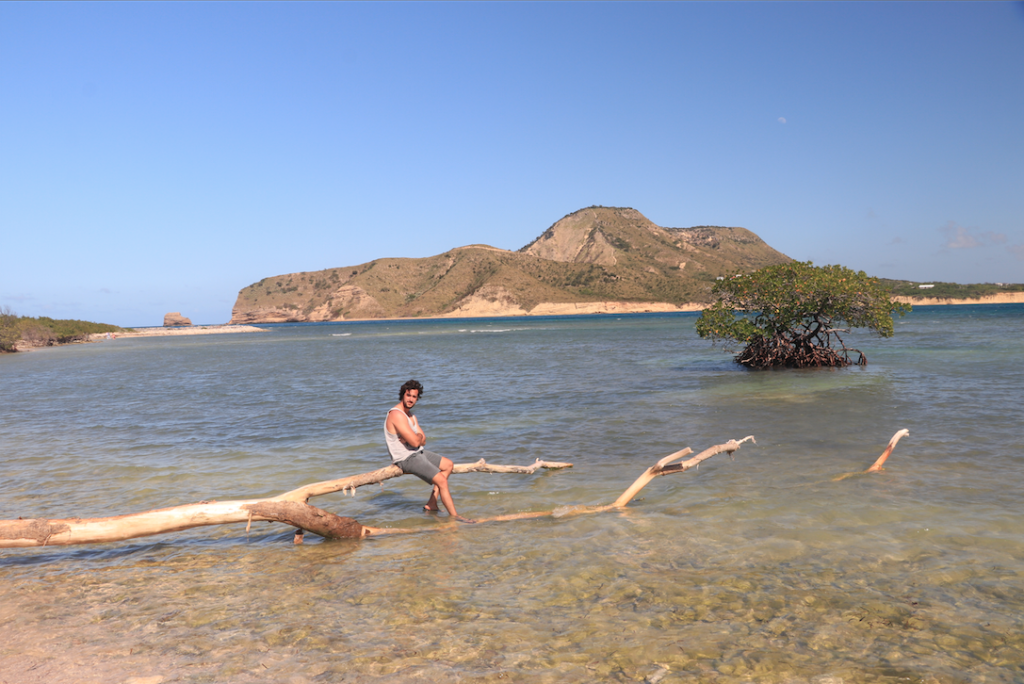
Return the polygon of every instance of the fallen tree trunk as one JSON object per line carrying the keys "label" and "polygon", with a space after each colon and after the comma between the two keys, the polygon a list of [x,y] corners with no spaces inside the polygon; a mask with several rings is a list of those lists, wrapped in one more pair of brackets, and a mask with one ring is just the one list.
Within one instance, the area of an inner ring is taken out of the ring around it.
{"label": "fallen tree trunk", "polygon": [[[217,502],[209,501],[125,515],[91,519],[45,519],[0,521],[0,548],[15,548],[112,542],[212,525],[261,521],[281,522],[330,538],[363,538],[377,529],[364,526],[353,519],[336,515],[305,503],[312,497],[339,491],[350,491],[354,494],[356,488],[370,484],[376,484],[403,474],[399,467],[392,465],[370,473],[308,485],[271,498]],[[454,473],[482,472],[531,474],[540,469],[559,469],[571,467],[570,463],[538,461],[530,466],[489,465],[482,459],[474,464],[455,465]]]}
{"label": "fallen tree trunk", "polygon": [[[649,468],[610,505],[596,506],[565,506],[548,511],[523,512],[478,519],[477,523],[490,522],[501,522],[549,517],[560,517],[609,511],[623,508],[630,503],[645,486],[658,477],[683,472],[696,467],[702,462],[722,452],[732,453],[740,448],[743,443],[749,441],[756,444],[754,436],[749,436],[739,440],[731,440],[723,444],[716,445],[685,461],[672,463],[692,453],[692,449],[686,448],[665,457]],[[834,479],[837,481],[852,476],[880,471],[901,437],[908,435],[909,431],[904,429],[899,431],[893,436],[884,452],[869,469],[861,472],[847,474]],[[376,535],[414,533],[447,529],[443,527],[422,529],[384,528],[368,528],[367,536]]]}
{"label": "fallen tree trunk", "polygon": [[692,453],[692,449],[687,448],[663,458],[643,473],[610,507],[617,508],[622,508],[632,500],[640,490],[656,477],[667,475],[672,473],[683,472],[720,453],[725,452],[731,453],[739,449],[742,443],[749,441],[756,443],[753,436],[748,436],[740,440],[731,440],[724,444],[713,446],[687,461],[673,464],[672,462]]}
{"label": "fallen tree trunk", "polygon": [[[315,483],[285,493],[271,499],[275,501],[292,501],[305,503],[312,497],[340,491],[344,493],[351,492],[353,496],[358,487],[381,483],[386,480],[403,475],[403,471],[395,464],[371,472],[339,479]],[[472,464],[454,464],[453,474],[462,474],[478,472],[491,473],[509,473],[532,474],[539,469],[560,469],[572,467],[571,463],[543,461],[539,459],[530,466],[512,466],[488,464],[483,458]]]}
{"label": "fallen tree trunk", "polygon": [[[271,503],[266,500],[242,500],[221,502],[209,501],[125,515],[91,519],[17,520],[0,522],[0,548],[65,545],[112,542],[188,529],[201,526],[258,521],[279,521],[292,523],[282,508],[276,509],[273,516],[267,517],[252,508],[262,503]],[[318,525],[307,516],[300,516],[311,531]],[[334,515],[321,511],[328,516]]]}
{"label": "fallen tree trunk", "polygon": [[[426,531],[420,528],[373,528],[309,505],[308,498],[336,492],[353,493],[359,487],[380,483],[403,474],[399,467],[392,465],[371,472],[339,479],[315,483],[266,499],[218,502],[211,501],[107,518],[84,519],[0,521],[0,548],[28,547],[113,542],[209,525],[262,521],[276,521],[332,539],[353,538]],[[563,507],[550,511],[518,513],[480,519],[476,522],[496,522],[604,511],[625,506],[654,477],[687,470],[718,453],[736,451],[741,443],[754,438],[748,437],[739,441],[731,440],[725,444],[712,447],[686,462],[668,465],[673,461],[692,452],[688,448],[666,457],[650,468],[611,505],[592,507]],[[453,474],[476,472],[532,474],[539,469],[558,469],[572,467],[570,463],[537,461],[530,466],[489,465],[482,459],[472,464],[455,464]]]}
{"label": "fallen tree trunk", "polygon": [[[368,473],[309,485],[266,499],[220,502],[210,501],[128,515],[97,519],[33,520],[0,521],[0,548],[27,547],[112,542],[208,525],[260,521],[276,521],[332,539],[349,538],[446,530],[450,525],[422,528],[376,528],[362,525],[353,519],[335,515],[306,503],[310,497],[341,491],[354,493],[358,487],[380,483],[403,474],[398,466],[390,466]],[[564,506],[553,510],[509,514],[479,519],[475,522],[500,522],[601,512],[624,508],[648,484],[657,477],[684,472],[721,452],[734,453],[746,441],[755,442],[753,435],[711,447],[686,461],[673,463],[693,452],[689,447],[668,455],[649,468],[610,505],[583,507]],[[531,466],[489,465],[482,459],[476,463],[454,465],[453,473],[478,472],[531,474],[540,469],[558,469],[572,467],[570,463],[537,461]],[[885,451],[865,473],[880,471],[900,439],[910,433],[901,429],[891,439]],[[852,473],[835,479],[840,480],[859,473]]]}
{"label": "fallen tree trunk", "polygon": [[[656,477],[687,471],[715,455],[725,452],[731,453],[739,449],[742,443],[749,441],[756,443],[752,435],[739,440],[734,440],[711,447],[690,459],[680,463],[672,462],[692,453],[692,449],[687,448],[664,457],[648,469],[612,504],[597,506],[563,506],[553,510],[515,513],[476,519],[476,523],[501,522],[549,517],[557,518],[583,514],[597,513],[624,508],[648,484]],[[413,529],[407,528],[369,528],[368,536],[372,535],[399,534],[439,530],[444,528]]]}

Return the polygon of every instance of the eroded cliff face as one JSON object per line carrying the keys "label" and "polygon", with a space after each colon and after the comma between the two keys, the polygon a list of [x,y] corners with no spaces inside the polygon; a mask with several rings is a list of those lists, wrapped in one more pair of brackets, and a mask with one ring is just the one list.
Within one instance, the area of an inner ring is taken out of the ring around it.
{"label": "eroded cliff face", "polygon": [[562,218],[527,246],[514,253],[485,245],[471,245],[421,259],[382,258],[361,265],[268,277],[240,291],[230,323],[246,323],[452,316],[484,316],[592,312],[689,310],[707,300],[716,278],[791,260],[745,229],[708,226],[692,228],[662,228],[631,208],[588,207]]}
{"label": "eroded cliff face", "polygon": [[267,323],[282,322],[322,322],[346,320],[346,311],[351,319],[365,319],[386,317],[386,311],[375,298],[362,288],[354,285],[344,285],[330,292],[320,300],[304,307],[290,302],[280,305],[259,306],[240,295],[232,311],[231,324]]}
{"label": "eroded cliff face", "polygon": [[527,311],[521,307],[516,296],[510,291],[503,287],[494,285],[485,285],[469,295],[459,300],[454,306],[453,310],[442,315],[446,317],[477,317],[500,316],[512,316],[527,315]]}
{"label": "eroded cliff face", "polygon": [[[614,266],[617,261],[614,247],[602,230],[602,223],[597,210],[588,209],[579,211],[564,218],[557,222],[530,245],[523,249],[523,253],[552,261],[597,264],[604,266]],[[636,215],[645,220],[638,212],[633,211]]]}

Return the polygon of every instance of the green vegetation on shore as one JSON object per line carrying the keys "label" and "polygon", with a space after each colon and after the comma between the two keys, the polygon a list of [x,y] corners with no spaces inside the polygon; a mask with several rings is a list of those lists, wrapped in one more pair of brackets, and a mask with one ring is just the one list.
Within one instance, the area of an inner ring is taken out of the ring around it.
{"label": "green vegetation on shore", "polygon": [[[995,283],[963,284],[933,281],[925,283],[901,280],[880,279],[881,283],[890,290],[893,296],[938,298],[949,299],[976,299],[1002,293],[1024,291],[1024,284]],[[921,285],[933,285],[922,289]]]}
{"label": "green vegetation on shore", "polygon": [[839,367],[851,364],[850,351],[858,354],[857,365],[866,365],[866,356],[859,350],[847,347],[841,335],[851,328],[869,328],[882,337],[891,337],[894,332],[892,314],[902,315],[911,310],[911,305],[894,301],[888,288],[877,279],[839,265],[816,267],[810,262],[792,262],[766,267],[745,275],[735,275],[717,282],[712,293],[716,298],[715,304],[703,310],[695,326],[699,335],[714,340],[735,340],[746,345],[735,358],[738,363],[756,369],[776,368]]}
{"label": "green vegetation on shore", "polygon": [[121,332],[125,330],[117,326],[78,320],[19,316],[5,306],[0,312],[0,352],[15,352],[19,342],[34,347],[50,346],[85,341],[92,333]]}

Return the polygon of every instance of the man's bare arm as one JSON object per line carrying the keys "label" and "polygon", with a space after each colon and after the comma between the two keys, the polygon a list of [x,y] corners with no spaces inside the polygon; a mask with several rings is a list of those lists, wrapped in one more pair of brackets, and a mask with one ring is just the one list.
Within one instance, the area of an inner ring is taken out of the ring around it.
{"label": "man's bare arm", "polygon": [[420,438],[420,446],[425,446],[426,440],[425,432],[418,422],[418,419],[414,414],[411,419],[416,428],[418,434]]}
{"label": "man's bare arm", "polygon": [[415,449],[424,445],[426,440],[425,435],[421,432],[414,432],[409,425],[409,421],[401,417],[396,416],[397,411],[393,411],[389,416],[387,422],[388,431],[398,436],[402,442],[411,448]]}

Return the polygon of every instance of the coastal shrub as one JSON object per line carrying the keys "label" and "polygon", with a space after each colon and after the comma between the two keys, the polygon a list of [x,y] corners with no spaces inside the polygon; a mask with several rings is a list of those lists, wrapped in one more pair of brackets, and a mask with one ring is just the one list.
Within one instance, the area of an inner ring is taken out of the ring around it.
{"label": "coastal shrub", "polygon": [[[976,299],[1005,292],[1014,292],[1024,290],[1024,285],[1020,284],[995,283],[963,284],[934,281],[923,283],[909,281],[883,280],[883,283],[889,287],[894,295],[915,297],[962,299]],[[921,288],[922,283],[932,287]]]}
{"label": "coastal shrub", "polygon": [[20,335],[21,341],[35,347],[51,346],[57,342],[57,335],[50,329],[34,321],[28,320],[21,323],[20,328],[21,330]]}
{"label": "coastal shrub", "polygon": [[911,310],[910,305],[892,301],[889,290],[877,279],[838,265],[816,267],[810,262],[792,262],[767,267],[746,275],[736,275],[716,282],[711,293],[718,300],[710,307],[703,310],[696,324],[698,334],[704,339],[737,341],[746,345],[734,360],[750,368],[846,366],[852,363],[850,352],[858,354],[857,365],[865,365],[866,357],[859,349],[847,348],[840,335],[852,328],[869,328],[882,337],[893,336],[893,313],[901,315]]}
{"label": "coastal shrub", "polygon": [[15,346],[20,337],[20,332],[18,324],[18,316],[11,311],[7,306],[0,308],[0,352],[11,352],[15,350]]}
{"label": "coastal shrub", "polygon": [[123,331],[118,326],[71,319],[54,319],[47,317],[40,317],[35,319],[22,319],[33,321],[50,330],[55,337],[55,341],[59,344],[63,344],[76,341],[81,341],[87,338],[89,334],[97,333],[116,332]]}
{"label": "coastal shrub", "polygon": [[49,346],[55,344],[64,344],[86,340],[90,333],[120,332],[124,329],[117,326],[71,319],[54,319],[47,317],[38,318],[18,316],[6,306],[0,312],[0,351],[15,351],[18,342],[23,341],[33,346]]}

